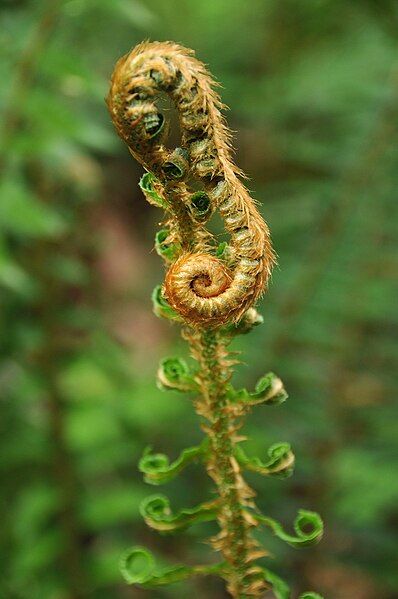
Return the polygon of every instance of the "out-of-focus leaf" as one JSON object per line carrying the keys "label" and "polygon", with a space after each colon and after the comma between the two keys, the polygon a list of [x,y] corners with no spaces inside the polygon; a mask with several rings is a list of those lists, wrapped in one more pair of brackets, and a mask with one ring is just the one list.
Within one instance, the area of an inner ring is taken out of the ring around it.
{"label": "out-of-focus leaf", "polygon": [[85,355],[81,355],[67,365],[59,374],[58,381],[64,395],[69,399],[77,402],[81,408],[83,402],[87,407],[87,402],[95,402],[98,406],[98,400],[111,396],[115,391],[112,385],[112,382],[103,368],[99,368],[93,359]]}
{"label": "out-of-focus leaf", "polygon": [[7,178],[1,183],[0,190],[0,226],[3,230],[19,236],[36,237],[54,237],[63,233],[66,229],[66,224],[62,218],[51,205],[45,204],[29,189],[18,178]]}
{"label": "out-of-focus leaf", "polygon": [[9,289],[23,296],[28,298],[34,295],[36,288],[34,282],[28,274],[6,254],[0,251],[0,284]]}
{"label": "out-of-focus leaf", "polygon": [[55,487],[44,483],[28,487],[20,497],[16,507],[15,532],[20,540],[24,538],[35,538],[40,532],[51,520],[56,512],[59,499],[59,495]]}
{"label": "out-of-focus leaf", "polygon": [[139,518],[139,506],[143,499],[144,494],[143,490],[131,484],[122,484],[118,483],[106,488],[91,489],[91,492],[84,497],[84,503],[82,509],[82,518],[88,528],[93,531],[99,531],[105,526],[112,526],[126,523]]}
{"label": "out-of-focus leaf", "polygon": [[120,435],[120,425],[109,409],[101,408],[99,404],[94,403],[87,405],[76,405],[71,408],[68,414],[65,418],[65,435],[71,448],[75,451],[80,452],[95,451],[95,449],[112,443],[117,441]]}
{"label": "out-of-focus leaf", "polygon": [[334,508],[339,517],[349,521],[357,527],[380,525],[386,514],[393,513],[398,500],[398,481],[395,475],[395,468],[391,454],[383,455],[364,448],[344,448],[334,459],[334,471],[336,490],[334,501]]}

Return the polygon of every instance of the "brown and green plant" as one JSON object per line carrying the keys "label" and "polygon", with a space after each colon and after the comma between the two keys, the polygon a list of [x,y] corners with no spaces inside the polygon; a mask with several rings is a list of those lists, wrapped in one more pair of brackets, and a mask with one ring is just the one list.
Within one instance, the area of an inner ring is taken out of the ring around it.
{"label": "brown and green plant", "polygon": [[[253,392],[233,387],[231,380],[236,360],[227,348],[236,335],[247,333],[263,320],[253,306],[266,288],[275,259],[267,226],[240,179],[241,173],[231,161],[230,134],[221,112],[223,106],[214,89],[215,84],[203,64],[195,58],[193,52],[173,43],[143,42],[118,62],[114,71],[108,101],[109,110],[119,135],[127,144],[131,153],[147,169],[139,184],[148,201],[166,212],[165,226],[156,234],[155,248],[168,267],[164,284],[156,288],[152,297],[156,315],[181,323],[183,337],[188,343],[197,367],[191,368],[183,359],[171,358],[162,361],[157,375],[160,388],[192,393],[195,397],[194,406],[201,420],[205,438],[200,445],[186,449],[171,464],[165,455],[146,451],[139,466],[147,482],[156,485],[170,481],[190,462],[201,461],[217,487],[215,499],[174,513],[166,496],[153,494],[142,503],[142,513],[148,525],[164,534],[185,529],[196,522],[216,520],[220,531],[210,540],[214,548],[222,554],[222,562],[206,565],[157,567],[151,552],[141,547],[130,548],[122,558],[121,568],[127,582],[145,587],[163,585],[196,575],[216,574],[225,580],[229,593],[235,598],[261,597],[271,588],[277,599],[286,599],[291,595],[288,585],[258,560],[270,556],[254,536],[256,528],[264,524],[280,539],[295,547],[308,546],[320,540],[323,530],[322,520],[316,513],[300,509],[294,524],[294,534],[287,533],[277,521],[262,514],[254,502],[255,493],[243,479],[243,470],[284,478],[293,472],[294,456],[288,443],[273,444],[265,460],[246,455],[241,443],[246,439],[240,433],[244,418],[255,405],[278,405],[288,398],[282,383],[274,373],[268,373],[259,380]],[[181,140],[180,147],[171,150],[166,146],[168,124],[157,103],[163,94],[168,94],[178,111]],[[222,218],[230,242],[217,243],[208,224],[216,211]],[[302,599],[320,598],[315,592],[301,594]]]}

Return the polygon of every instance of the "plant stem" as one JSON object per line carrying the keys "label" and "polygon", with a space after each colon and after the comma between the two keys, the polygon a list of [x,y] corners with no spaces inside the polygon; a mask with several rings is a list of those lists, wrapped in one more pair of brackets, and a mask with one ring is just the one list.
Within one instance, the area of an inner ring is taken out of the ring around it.
{"label": "plant stem", "polygon": [[[245,508],[249,505],[254,493],[243,480],[239,466],[234,456],[238,415],[236,406],[232,405],[227,396],[226,385],[231,377],[233,360],[227,360],[228,354],[225,340],[220,332],[203,328],[195,331],[183,332],[190,343],[192,354],[199,364],[198,378],[202,395],[196,403],[197,412],[208,421],[203,427],[210,439],[210,451],[207,463],[207,472],[216,484],[218,493],[221,499],[221,507],[218,517],[220,532],[212,541],[215,548],[221,551],[229,566],[227,586],[228,590],[234,598],[244,599],[250,597],[258,597],[260,591],[264,591],[264,583],[258,579],[258,571],[252,564],[256,543],[251,537],[250,530],[253,525]],[[259,556],[258,549],[255,556]]]}

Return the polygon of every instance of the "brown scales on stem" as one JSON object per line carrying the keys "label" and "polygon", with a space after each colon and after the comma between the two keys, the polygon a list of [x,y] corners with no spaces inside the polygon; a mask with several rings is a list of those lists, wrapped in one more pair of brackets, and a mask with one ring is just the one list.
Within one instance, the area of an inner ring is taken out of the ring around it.
{"label": "brown scales on stem", "polygon": [[231,566],[228,589],[233,597],[259,597],[266,588],[265,583],[253,562],[258,558],[267,555],[251,537],[251,529],[257,524],[243,507],[247,506],[254,507],[253,498],[256,493],[245,483],[238,463],[234,456],[234,446],[237,441],[237,431],[240,427],[239,418],[243,415],[240,406],[232,406],[226,397],[225,388],[232,375],[231,366],[236,362],[228,358],[225,340],[215,331],[202,331],[186,329],[182,335],[190,344],[192,356],[200,365],[198,377],[201,394],[196,404],[197,412],[208,420],[203,429],[209,437],[212,450],[207,465],[207,471],[216,484],[221,500],[222,507],[218,516],[221,532],[211,540],[214,548],[220,551]]}
{"label": "brown scales on stem", "polygon": [[[117,63],[112,79],[108,105],[113,121],[121,138],[126,142],[133,156],[161,181],[164,195],[169,201],[172,222],[176,225],[172,240],[181,243],[181,255],[167,272],[164,291],[170,305],[193,325],[215,326],[241,318],[243,314],[258,298],[266,286],[274,261],[268,228],[239,178],[240,172],[230,159],[230,135],[220,110],[224,107],[214,89],[215,84],[202,63],[195,58],[192,51],[171,43],[144,42]],[[192,197],[186,182],[189,175],[199,181],[210,202],[209,217],[217,208],[224,221],[226,230],[230,235],[230,266],[207,255],[206,236],[195,240],[195,231],[203,229],[203,223],[196,223],[190,209]],[[156,104],[160,92],[168,93],[179,111],[182,147],[172,151],[166,147],[167,126]],[[209,298],[197,279],[204,274],[208,275],[214,285],[219,285]],[[186,231],[191,231],[193,236],[187,237]]]}

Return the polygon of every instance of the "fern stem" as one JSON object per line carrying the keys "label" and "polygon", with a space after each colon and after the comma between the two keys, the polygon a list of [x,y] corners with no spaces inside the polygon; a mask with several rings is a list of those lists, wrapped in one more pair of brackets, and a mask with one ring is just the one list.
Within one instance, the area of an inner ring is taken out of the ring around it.
{"label": "fern stem", "polygon": [[193,356],[199,364],[198,378],[202,395],[196,403],[198,413],[206,418],[207,422],[203,427],[209,438],[209,456],[207,462],[207,470],[217,487],[217,492],[221,499],[221,507],[218,517],[220,532],[212,541],[215,548],[221,551],[229,566],[228,579],[228,590],[234,598],[256,597],[264,587],[258,579],[258,572],[251,562],[255,543],[250,534],[251,523],[244,508],[255,494],[243,480],[239,466],[234,457],[234,451],[237,423],[235,409],[228,399],[226,391],[226,384],[231,377],[232,371],[225,340],[221,332],[207,329],[200,329],[183,335],[189,340]]}

